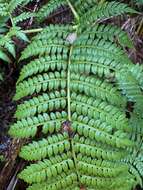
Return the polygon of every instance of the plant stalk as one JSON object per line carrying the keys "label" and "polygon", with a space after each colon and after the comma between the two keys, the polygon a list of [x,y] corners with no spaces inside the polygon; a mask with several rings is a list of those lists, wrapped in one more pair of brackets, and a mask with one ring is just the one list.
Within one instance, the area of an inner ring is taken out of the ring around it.
{"label": "plant stalk", "polygon": [[39,28],[35,29],[23,30],[23,31],[25,34],[36,33],[40,32],[44,29],[42,28]]}
{"label": "plant stalk", "polygon": [[67,0],[69,6],[77,22],[78,24],[79,22],[79,16],[75,9],[69,0]]}
{"label": "plant stalk", "polygon": [[68,63],[67,79],[67,94],[68,108],[68,120],[71,121],[71,105],[70,107],[71,101],[70,86],[70,71],[71,59],[70,61],[71,57],[73,48],[73,46],[71,46],[70,49]]}

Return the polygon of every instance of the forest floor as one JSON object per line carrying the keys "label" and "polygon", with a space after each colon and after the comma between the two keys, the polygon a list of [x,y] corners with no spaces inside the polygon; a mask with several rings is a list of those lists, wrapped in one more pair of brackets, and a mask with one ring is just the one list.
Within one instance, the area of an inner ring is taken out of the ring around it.
{"label": "forest floor", "polygon": [[[0,165],[0,176],[1,174],[0,183],[0,190],[25,190],[26,185],[21,182],[17,181],[16,176],[19,170],[25,166],[25,162],[19,159],[17,155],[21,146],[24,142],[10,138],[7,133],[10,125],[14,120],[13,117],[16,107],[16,103],[12,101],[12,97],[14,96],[16,83],[21,67],[14,62],[13,64],[5,65],[0,60],[0,64],[3,68],[5,74],[4,81],[0,85],[0,154],[3,154],[4,160]],[[127,17],[122,20],[108,21],[106,22],[114,22],[120,26],[128,32],[132,39],[136,48],[131,50],[126,50],[129,56],[135,64],[138,63],[143,63],[143,30],[137,32],[138,24],[141,18],[137,17]],[[52,15],[45,24],[50,23],[67,23],[71,21],[71,15],[67,9],[63,8]],[[140,187],[137,187],[137,190],[141,190]],[[21,44],[22,48],[24,44]],[[19,43],[18,41],[14,43]]]}

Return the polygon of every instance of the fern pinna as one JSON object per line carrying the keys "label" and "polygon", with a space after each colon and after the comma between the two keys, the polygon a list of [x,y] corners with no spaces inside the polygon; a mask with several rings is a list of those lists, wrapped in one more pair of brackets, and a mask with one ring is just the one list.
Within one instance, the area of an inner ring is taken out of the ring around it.
{"label": "fern pinna", "polygon": [[[43,29],[41,33],[34,37],[32,41],[22,53],[20,60],[27,62],[21,72],[16,88],[16,93],[14,99],[19,102],[15,115],[17,122],[12,125],[9,132],[13,137],[23,138],[36,137],[36,140],[27,145],[23,146],[19,156],[29,161],[35,161],[20,173],[18,177],[30,184],[27,190],[59,190],[63,189],[72,190],[84,189],[91,190],[130,190],[138,184],[142,185],[142,172],[143,168],[142,161],[142,153],[143,149],[142,138],[143,131],[142,127],[143,77],[143,67],[139,65],[134,66],[124,51],[122,47],[132,47],[132,43],[127,34],[117,27],[110,25],[104,25],[98,21],[106,17],[110,17],[126,13],[136,13],[124,4],[116,2],[98,2],[97,0],[87,1],[60,1],[52,0],[41,8],[37,14],[40,16],[41,21],[51,13],[54,9],[59,7],[64,4],[70,7],[75,17],[75,24],[65,25],[51,25]],[[43,134],[41,139],[38,135]]]}

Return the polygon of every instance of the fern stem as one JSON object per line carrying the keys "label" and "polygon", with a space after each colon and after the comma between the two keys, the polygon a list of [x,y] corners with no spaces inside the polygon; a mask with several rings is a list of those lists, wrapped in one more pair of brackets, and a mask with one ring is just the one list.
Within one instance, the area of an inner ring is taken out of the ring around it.
{"label": "fern stem", "polygon": [[77,163],[76,156],[74,151],[74,147],[73,140],[72,138],[70,141],[72,153],[73,159],[75,166],[76,171],[78,179],[79,183],[80,181],[80,175],[77,168]]}
{"label": "fern stem", "polygon": [[78,24],[79,22],[79,16],[76,11],[72,4],[71,4],[70,0],[67,0],[69,6]]}
{"label": "fern stem", "polygon": [[[40,32],[44,30],[44,28],[38,28],[34,29],[24,30],[23,31],[25,34],[36,33]],[[73,25],[73,29],[77,29],[78,27],[78,25]]]}
{"label": "fern stem", "polygon": [[[67,79],[67,93],[68,109],[68,119],[71,123],[71,98],[70,94],[71,96],[70,91],[70,74],[72,73],[70,73],[71,57],[73,49],[73,46],[71,45],[69,53],[68,64]],[[74,143],[72,138],[69,139],[70,141],[71,148],[73,160],[75,167],[78,179],[78,181],[80,181],[80,177],[77,167],[77,163],[76,156],[74,150],[74,146],[73,142]]]}
{"label": "fern stem", "polygon": [[71,121],[71,108],[70,103],[71,105],[70,91],[70,68],[71,60],[70,60],[73,48],[73,46],[71,46],[69,54],[68,64],[67,79],[67,94],[68,108],[68,120]]}
{"label": "fern stem", "polygon": [[41,32],[43,29],[44,28],[39,28],[35,29],[25,30],[23,31],[25,34],[36,33]]}

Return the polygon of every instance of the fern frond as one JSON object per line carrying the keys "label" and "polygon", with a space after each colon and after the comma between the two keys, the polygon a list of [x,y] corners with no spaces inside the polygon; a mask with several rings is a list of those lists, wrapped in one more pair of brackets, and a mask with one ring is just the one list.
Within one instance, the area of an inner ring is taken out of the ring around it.
{"label": "fern frond", "polygon": [[10,14],[11,13],[20,5],[26,1],[24,0],[11,0],[8,6],[8,10]]}
{"label": "fern frond", "polygon": [[[109,18],[110,17],[120,15],[127,13],[136,13],[138,12],[134,10],[127,6],[126,4],[117,2],[115,1],[109,2],[107,1],[100,3],[96,0],[93,0],[88,3],[81,0],[77,1],[75,1],[71,0],[70,2],[72,5],[76,10],[77,14],[79,14],[80,22],[83,26],[85,20],[89,23],[87,24],[91,24],[99,19]],[[69,2],[65,0],[61,0],[59,1],[55,0],[51,0],[50,2],[46,4],[41,8],[37,14],[37,20],[41,22],[42,21],[46,18],[55,10],[60,7],[64,5],[67,6],[69,6]]]}
{"label": "fern frond", "polygon": [[[74,15],[79,15],[79,19],[75,21],[76,26],[70,25],[51,25],[42,30],[43,31],[33,38],[31,42],[22,53],[20,61],[28,62],[22,69],[19,79],[16,86],[16,92],[14,100],[19,100],[15,116],[17,120],[11,127],[9,133],[14,137],[20,137],[22,138],[35,137],[38,132],[38,140],[21,147],[20,156],[26,160],[33,161],[39,161],[29,166],[20,173],[19,177],[32,185],[27,188],[30,190],[60,190],[63,188],[68,190],[73,189],[78,190],[82,188],[93,190],[130,190],[135,187],[137,183],[141,184],[142,166],[142,117],[136,110],[137,103],[141,103],[142,91],[142,68],[138,66],[133,69],[133,64],[123,50],[123,46],[132,47],[131,43],[127,35],[119,29],[113,26],[106,26],[102,24],[96,24],[96,21],[127,13],[137,13],[126,5],[118,2],[98,2],[94,0],[88,1],[79,0],[77,1],[59,1],[53,0],[39,9],[39,13],[41,21],[61,5],[68,5],[71,9]],[[131,114],[127,107],[130,102],[135,103],[133,112]],[[135,85],[135,91],[129,88]]]}
{"label": "fern frond", "polygon": [[[143,183],[142,185],[142,180],[140,175],[136,168],[134,167],[130,164],[130,171],[134,177],[135,177],[136,181],[135,185],[139,184],[142,188]],[[134,187],[135,187],[135,186],[134,185]]]}
{"label": "fern frond", "polygon": [[34,97],[34,98],[29,100],[18,106],[17,110],[15,114],[16,118],[21,119],[26,117],[33,116],[37,113],[43,113],[48,111],[49,112],[53,110],[54,110],[64,109],[66,105],[66,93],[63,89],[61,92],[57,91],[53,92],[55,93],[50,93],[49,96],[46,94],[40,95],[42,96]]}
{"label": "fern frond", "polygon": [[12,14],[15,9],[20,5],[26,4],[30,2],[32,0],[26,0],[28,1],[24,0],[10,0],[6,2],[0,2],[0,15],[3,16],[8,16],[9,18],[9,14]]}
{"label": "fern frond", "polygon": [[[74,5],[76,8],[78,12],[78,14],[82,15],[94,6],[98,4],[99,3],[98,0],[92,0],[89,2],[90,1],[77,0]],[[71,1],[72,3],[74,2],[72,1]]]}
{"label": "fern frond", "polygon": [[[109,168],[109,169],[114,171],[110,171],[112,172],[108,174],[108,171],[103,174],[99,174],[101,175],[115,175],[115,177],[116,177],[115,173],[119,171],[121,171],[125,170],[127,173],[128,169],[128,165],[125,163],[114,162],[96,159],[92,159],[91,157],[87,156],[83,156],[82,154],[78,154],[77,157],[77,161],[84,163],[86,163],[92,165],[93,165],[100,168],[103,167]],[[97,176],[99,173],[97,171]]]}
{"label": "fern frond", "polygon": [[25,169],[20,173],[19,177],[23,179],[29,183],[38,183],[44,181],[47,177],[49,180],[53,177],[56,177],[61,174],[65,172],[72,171],[73,167],[74,169],[74,164],[72,160],[65,154],[62,155],[54,158],[52,158],[49,160],[45,160],[38,162],[40,163],[30,165],[30,166]]}
{"label": "fern frond", "polygon": [[[109,102],[114,105],[116,105],[120,107],[125,107],[126,105],[126,100],[122,98],[117,89],[107,83],[103,83],[102,81],[95,78],[88,77],[86,78],[83,76],[72,74],[71,77],[71,86],[70,84],[71,89],[75,91],[76,92],[80,92],[80,93],[84,92],[85,94],[90,95],[94,97],[100,98],[105,101],[105,100]],[[36,107],[35,108],[31,105],[37,106],[35,105],[39,103],[38,102],[40,99],[40,103],[41,111],[46,111],[45,108],[48,109],[48,108],[45,103],[46,103],[46,98],[48,102],[49,100],[45,93],[42,97],[35,98],[29,102],[27,102],[28,106],[18,106],[17,113],[16,111],[16,116],[18,119],[21,118],[18,113],[20,109],[24,118],[25,117],[32,115],[30,114],[31,112],[34,116],[36,109],[35,111]],[[64,93],[65,95],[63,95],[66,97],[66,93],[63,92],[61,95],[60,93],[58,97],[58,92],[57,92],[55,93],[56,97],[59,98],[64,96],[62,95]],[[52,99],[52,102],[55,104],[59,102],[58,99],[55,101],[54,96],[54,94],[51,94],[51,97],[54,99],[54,103]],[[61,82],[61,87],[67,85],[63,82]],[[43,104],[44,102],[43,108],[41,107],[42,103],[42,98],[43,96]],[[66,105],[64,102],[64,98],[63,100],[63,103],[60,105]],[[40,113],[40,110],[38,107],[37,108],[39,111],[38,113]],[[56,83],[57,87],[59,86],[58,83]],[[30,86],[29,89],[31,90]],[[56,107],[59,108],[59,106]],[[65,107],[63,106],[62,106],[63,108]],[[30,107],[30,109],[27,108]],[[90,86],[89,84],[90,81]],[[27,88],[28,90],[28,85]],[[50,101],[49,104],[50,106]],[[25,112],[26,110],[26,114]]]}
{"label": "fern frond", "polygon": [[96,25],[91,29],[92,28],[86,30],[86,34],[87,33],[90,35],[96,34],[98,38],[104,39],[108,41],[108,40],[112,42],[117,39],[121,45],[126,46],[130,48],[133,48],[133,43],[125,31],[121,30],[119,27],[110,25],[98,24]]}
{"label": "fern frond", "polygon": [[66,72],[62,71],[64,72],[58,72],[52,73],[52,72],[48,74],[40,75],[36,76],[31,79],[28,79],[28,81],[25,81],[21,83],[17,86],[17,93],[15,97],[14,96],[14,100],[17,100],[23,97],[28,95],[32,95],[35,91],[37,93],[41,91],[42,90],[44,92],[48,90],[55,90],[59,88],[60,86],[63,90],[66,86],[66,80],[65,82],[66,76]]}
{"label": "fern frond", "polygon": [[67,1],[65,0],[59,0],[61,1],[57,0],[52,0],[50,1],[43,6],[38,12],[36,16],[37,16],[37,20],[40,22],[41,22],[53,12],[53,11],[62,6],[67,5]]}
{"label": "fern frond", "polygon": [[74,132],[76,132],[82,136],[89,137],[91,139],[93,139],[104,144],[105,143],[112,146],[116,147],[116,146],[120,148],[123,147],[121,148],[129,147],[133,145],[133,142],[129,140],[124,138],[120,138],[113,135],[107,134],[109,133],[101,132],[100,130],[84,125],[83,124],[78,122],[74,122],[73,124],[73,128]]}
{"label": "fern frond", "polygon": [[131,72],[134,77],[135,77],[139,84],[141,89],[143,89],[143,81],[142,77],[143,73],[143,66],[138,64],[134,65],[130,68],[130,70]]}
{"label": "fern frond", "polygon": [[96,187],[100,189],[105,186],[107,186],[106,189],[108,190],[112,189],[113,190],[117,187],[119,187],[123,184],[121,183],[127,184],[127,182],[126,182],[127,180],[129,185],[127,186],[131,188],[132,184],[133,184],[133,180],[124,176],[124,178],[122,177],[113,179],[115,180],[113,182],[111,178],[102,178],[90,176],[83,175],[81,178],[81,181],[80,182],[85,185],[91,187],[89,188],[93,188]]}
{"label": "fern frond", "polygon": [[30,18],[35,16],[35,14],[30,12],[24,12],[19,15],[13,18],[13,21],[16,26],[19,22],[22,22],[28,19],[30,19]]}
{"label": "fern frond", "polygon": [[1,3],[0,4],[0,16],[5,17],[3,16],[7,16],[8,12],[8,3],[7,2],[3,2]]}
{"label": "fern frond", "polygon": [[[134,65],[136,66],[131,66],[128,71],[128,75],[127,72],[123,70],[121,74],[120,71],[117,75],[117,78],[119,82],[119,86],[122,90],[124,95],[125,94],[127,96],[130,101],[134,102],[134,113],[139,114],[142,118],[143,100],[143,95],[142,91],[143,87],[143,82],[142,77],[143,69],[142,65]],[[124,83],[123,81],[124,79]]]}
{"label": "fern frond", "polygon": [[128,98],[129,100],[134,102],[136,103],[140,102],[140,104],[143,100],[143,95],[137,79],[134,77],[131,71],[122,70],[122,71],[117,73],[117,77],[119,85],[123,92]]}
{"label": "fern frond", "polygon": [[117,167],[117,165],[115,169],[112,169],[105,166],[101,166],[103,165],[99,166],[101,167],[90,164],[84,163],[86,162],[79,161],[77,165],[78,168],[81,173],[94,176],[105,177],[113,178],[117,176],[121,173],[124,172],[124,173],[128,173],[128,171],[127,167],[121,168],[123,167]]}
{"label": "fern frond", "polygon": [[33,185],[28,188],[28,190],[41,190],[45,188],[48,190],[61,189],[63,188],[67,190],[79,190],[79,188],[75,186],[78,186],[78,184],[76,184],[77,178],[76,174],[72,173],[71,174],[69,173],[70,174],[64,173],[66,174],[61,174],[59,177],[55,178],[55,180],[50,184],[47,182],[36,184]]}
{"label": "fern frond", "polygon": [[40,160],[44,158],[49,157],[56,155],[61,154],[65,151],[68,151],[70,148],[70,144],[68,140],[68,136],[65,132],[63,135],[61,134],[54,135],[50,137],[47,138],[49,139],[44,139],[37,142],[36,141],[28,145],[22,147],[20,154],[20,158],[21,157],[25,159],[32,160]]}
{"label": "fern frond", "polygon": [[[92,119],[92,118],[97,119],[101,118],[100,119],[101,121],[106,122],[110,125],[116,126],[118,129],[118,125],[119,127],[122,122],[123,127],[125,124],[126,126],[128,121],[124,113],[117,108],[107,103],[97,99],[95,101],[93,98],[81,95],[76,95],[78,94],[75,93],[71,94],[71,111],[76,112],[79,114],[81,114],[87,116]],[[112,117],[112,118],[109,116],[111,113]],[[114,122],[113,120],[114,117]]]}
{"label": "fern frond", "polygon": [[[73,112],[72,119],[72,120],[79,123],[79,124],[82,123],[83,125],[87,125],[87,126],[95,128],[95,126],[97,130],[98,129],[101,131],[107,132],[108,134],[112,134],[115,129],[115,126],[111,124],[111,125],[106,122],[104,122],[99,119],[94,120],[93,118],[91,119],[90,117],[86,116],[80,115],[75,112],[74,114]],[[124,125],[120,126],[122,125],[118,126],[119,130],[121,130],[120,133],[118,130],[119,134],[118,133],[116,134],[120,136],[121,135],[121,131],[130,132],[132,131],[132,128],[129,126],[125,125],[124,127]],[[74,127],[73,128],[74,130]]]}
{"label": "fern frond", "polygon": [[88,24],[92,24],[94,22],[98,20],[102,20],[106,18],[106,19],[111,17],[121,15],[127,13],[137,13],[137,12],[130,8],[125,4],[119,2],[114,1],[110,2],[106,2],[95,5],[91,8],[84,14],[82,12],[81,17],[81,21],[83,24],[85,19]]}
{"label": "fern frond", "polygon": [[[137,159],[137,163],[135,162],[134,161],[135,168],[137,168],[139,175],[140,176],[142,176],[143,174],[143,162],[142,161],[138,161]],[[143,183],[142,185],[142,180],[140,178],[139,183],[142,187]]]}
{"label": "fern frond", "polygon": [[46,134],[46,133],[50,133],[59,132],[61,129],[61,125],[67,118],[67,113],[63,111],[61,113],[59,112],[54,112],[56,113],[51,112],[49,115],[45,113],[41,115],[40,113],[38,116],[25,118],[21,120],[19,120],[13,125],[11,127],[9,131],[9,133],[11,136],[15,136],[19,138],[27,138],[32,136],[33,137],[36,135],[38,128],[42,126],[42,132]]}
{"label": "fern frond", "polygon": [[[77,56],[77,52],[81,51],[80,52],[81,54],[84,53],[88,54],[86,55],[93,54],[95,56],[101,56],[105,58],[109,58],[110,55],[110,60],[115,60],[117,62],[122,61],[123,63],[123,58],[125,62],[126,60],[126,65],[129,64],[131,64],[131,62],[127,57],[127,56],[121,48],[114,44],[110,42],[105,42],[107,41],[103,40],[96,39],[96,35],[94,34],[92,35],[88,34],[84,33],[86,34],[81,35],[77,41],[75,41],[75,47],[73,51],[73,57],[76,53]],[[104,53],[104,57],[103,55]]]}

